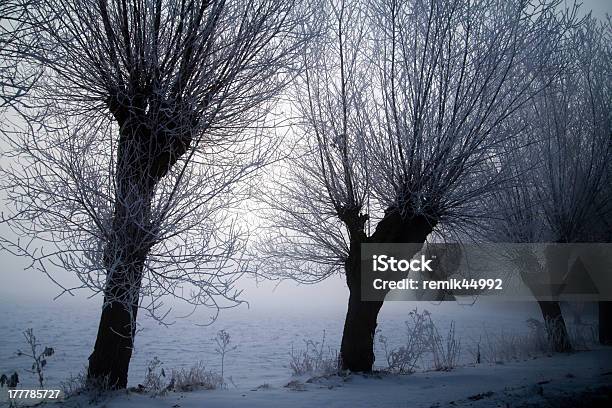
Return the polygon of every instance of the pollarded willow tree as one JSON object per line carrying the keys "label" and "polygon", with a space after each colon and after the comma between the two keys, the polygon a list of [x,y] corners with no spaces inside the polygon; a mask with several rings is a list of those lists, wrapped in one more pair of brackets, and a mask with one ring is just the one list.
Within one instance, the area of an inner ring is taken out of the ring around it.
{"label": "pollarded willow tree", "polygon": [[[545,323],[546,331],[550,346],[556,352],[571,352],[572,347],[560,305],[552,291],[552,283],[559,281],[566,271],[559,267],[560,263],[569,263],[569,256],[559,258],[559,252],[553,247],[540,251],[551,239],[550,231],[545,220],[539,195],[538,178],[534,173],[543,162],[543,157],[539,157],[536,144],[543,142],[530,132],[524,132],[528,140],[522,140],[522,147],[517,150],[515,145],[501,157],[500,166],[506,173],[510,172],[513,176],[505,182],[503,187],[494,192],[481,203],[489,213],[484,222],[475,229],[484,242],[493,242],[508,246],[501,254],[510,261],[512,272],[518,276],[535,297]],[[515,121],[514,125],[526,129],[523,122]],[[518,243],[522,246],[511,245]]]}
{"label": "pollarded willow tree", "polygon": [[[571,46],[572,70],[568,72],[541,98],[536,99],[536,114],[540,119],[541,126],[536,129],[546,140],[543,146],[543,155],[546,165],[541,176],[539,186],[543,212],[550,231],[551,241],[561,243],[577,243],[612,242],[612,25],[612,21],[601,22],[590,16],[571,34]],[[603,298],[599,303],[599,339],[602,344],[612,344],[612,301]],[[573,266],[564,263],[560,266],[565,270]]]}
{"label": "pollarded willow tree", "polygon": [[342,368],[357,371],[370,371],[374,362],[373,343],[377,317],[383,302],[366,302],[361,299],[360,245],[366,243],[410,242],[422,244],[434,230],[456,231],[480,213],[474,201],[495,189],[503,174],[490,172],[496,164],[496,146],[515,136],[515,129],[500,126],[537,92],[541,82],[536,80],[556,52],[564,30],[563,13],[558,11],[559,1],[545,1],[534,6],[522,1],[467,1],[386,0],[355,3],[340,1],[324,2],[329,17],[326,33],[305,56],[307,66],[294,97],[302,120],[296,127],[304,139],[304,149],[274,194],[267,197],[269,229],[262,246],[264,266],[273,275],[311,283],[343,271],[350,293],[340,353]]}
{"label": "pollarded willow tree", "polygon": [[74,272],[84,287],[105,295],[95,347],[89,359],[88,378],[107,381],[114,387],[126,387],[138,311],[142,309],[161,320],[167,311],[162,301],[165,296],[178,298],[192,306],[228,307],[240,301],[233,285],[242,270],[241,256],[245,237],[230,209],[248,196],[251,178],[273,156],[277,140],[265,125],[277,95],[294,74],[294,58],[304,39],[294,30],[306,17],[294,1],[264,0],[39,0],[28,22],[37,41],[29,59],[45,71],[28,100],[31,104],[26,125],[6,135],[14,165],[4,170],[4,188],[14,211],[6,220],[16,233],[29,239],[16,242],[8,249],[31,257],[34,266],[52,275],[51,266]]}
{"label": "pollarded willow tree", "polygon": [[[494,195],[488,205],[492,213],[486,229],[485,239],[500,242],[565,244],[595,242],[610,242],[612,207],[610,203],[610,166],[612,151],[612,118],[610,68],[610,24],[598,22],[595,18],[588,16],[568,32],[559,66],[564,67],[556,76],[549,79],[549,85],[524,106],[513,125],[524,129],[521,136],[523,148],[501,155],[500,167],[508,169],[514,174],[512,181]],[[527,263],[519,273],[528,287],[536,287],[562,281],[576,260],[568,246],[557,251],[552,245],[542,258],[533,253],[520,255],[518,264]],[[553,292],[538,300],[553,348],[557,351],[570,351],[571,345],[559,302]],[[599,323],[605,334],[606,318]]]}

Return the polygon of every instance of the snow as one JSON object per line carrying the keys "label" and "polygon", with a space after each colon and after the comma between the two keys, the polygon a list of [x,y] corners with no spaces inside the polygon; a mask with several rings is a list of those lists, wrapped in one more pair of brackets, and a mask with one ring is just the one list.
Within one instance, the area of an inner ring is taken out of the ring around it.
{"label": "snow", "polygon": [[[115,392],[99,399],[92,407],[123,408],[127,407],[146,408],[193,408],[205,406],[209,408],[234,407],[264,408],[285,407],[297,408],[304,407],[366,407],[370,408],[396,407],[529,406],[558,406],[560,401],[567,401],[568,396],[586,392],[609,400],[612,384],[612,348],[602,348],[592,351],[554,356],[503,364],[485,364],[463,367],[447,372],[423,372],[410,375],[352,375],[345,377],[316,378],[309,381],[303,378],[294,380],[291,387],[285,386],[290,382],[270,384],[266,387],[224,389],[183,393],[171,393],[162,397],[153,397],[127,391]],[[63,402],[63,407],[76,407],[83,404],[85,397],[76,397]],[[607,395],[596,395],[606,390]]]}
{"label": "snow", "polygon": [[[213,325],[204,327],[196,325],[207,321],[204,312],[185,319],[176,319],[170,327],[161,326],[144,315],[139,320],[139,331],[136,337],[136,346],[130,366],[128,386],[136,386],[143,381],[148,361],[158,356],[166,370],[188,368],[198,361],[203,361],[209,369],[220,372],[220,358],[215,354],[213,338],[218,330],[225,329],[231,334],[233,344],[239,347],[225,358],[225,372],[239,387],[252,388],[264,382],[282,382],[292,374],[289,365],[291,348],[300,349],[308,339],[320,342],[325,331],[325,348],[338,351],[346,309],[340,307],[326,311],[291,310],[287,303],[281,304],[278,311],[226,310]],[[99,318],[98,301],[86,305],[63,303],[36,305],[23,303],[19,305],[0,303],[0,373],[17,371],[20,375],[21,389],[36,386],[36,378],[25,371],[29,363],[27,359],[16,356],[15,351],[26,346],[21,332],[31,326],[42,345],[54,347],[56,354],[50,359],[45,375],[48,386],[57,386],[68,377],[83,371],[93,347]],[[526,318],[540,316],[535,301],[527,310],[518,303],[506,306],[478,303],[473,306],[460,307],[456,305],[401,302],[386,302],[379,318],[379,333],[387,337],[390,347],[398,347],[405,340],[407,313],[415,307],[429,310],[444,333],[451,320],[456,321],[458,334],[462,343],[464,363],[475,361],[467,350],[486,332],[498,334],[504,331],[527,332]],[[377,366],[381,368],[385,361],[383,351],[377,346],[376,353]]]}
{"label": "snow", "polygon": [[[406,313],[416,307],[428,309],[443,333],[451,321],[456,321],[462,352],[461,367],[449,372],[421,371],[412,375],[382,375],[320,378],[310,381],[308,377],[292,377],[288,366],[291,347],[303,348],[305,338],[319,341],[325,329],[327,346],[334,350],[339,348],[344,312],[340,307],[324,312],[283,308],[277,312],[249,310],[223,314],[212,326],[196,326],[205,316],[178,319],[171,327],[160,326],[144,318],[136,339],[136,348],[130,368],[129,387],[135,387],[144,380],[147,361],[158,355],[166,370],[191,367],[195,361],[203,360],[209,369],[220,373],[220,358],[214,352],[213,336],[220,329],[228,330],[237,349],[226,356],[225,373],[235,384],[226,389],[171,394],[157,398],[132,392],[117,392],[101,398],[91,406],[124,408],[129,406],[158,408],[233,407],[388,407],[475,406],[505,405],[506,401],[536,401],[599,386],[612,384],[612,375],[600,375],[612,371],[612,349],[603,348],[585,352],[497,364],[473,364],[475,360],[468,350],[477,341],[485,339],[487,332],[498,336],[502,333],[514,334],[527,331],[526,319],[538,316],[537,305],[524,303],[488,304],[479,302],[472,306],[460,307],[455,303],[435,305],[430,303],[386,302],[379,319],[380,333],[387,337],[392,348],[404,341]],[[24,371],[29,362],[15,355],[16,350],[25,346],[20,332],[27,327],[33,327],[41,342],[55,348],[56,354],[50,359],[45,375],[48,388],[56,388],[70,375],[82,371],[92,347],[99,313],[96,307],[61,305],[39,307],[0,303],[0,311],[4,317],[0,322],[0,372],[20,371],[21,388],[35,387],[35,378]],[[63,402],[62,407],[89,406],[89,396],[80,396]],[[385,361],[381,348],[377,347],[376,367],[382,367]],[[0,407],[6,401],[0,397]]]}

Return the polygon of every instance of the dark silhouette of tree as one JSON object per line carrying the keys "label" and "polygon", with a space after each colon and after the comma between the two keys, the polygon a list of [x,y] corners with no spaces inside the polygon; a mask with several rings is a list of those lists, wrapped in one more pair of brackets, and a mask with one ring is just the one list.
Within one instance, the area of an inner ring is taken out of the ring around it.
{"label": "dark silhouette of tree", "polygon": [[[382,302],[365,302],[361,296],[361,244],[402,242],[423,244],[431,233],[457,231],[480,213],[475,201],[495,188],[504,176],[489,171],[496,164],[495,146],[517,134],[515,129],[500,126],[541,87],[536,78],[558,47],[563,28],[557,1],[545,2],[533,8],[520,1],[388,1],[348,4],[343,1],[324,2],[324,15],[329,16],[325,34],[304,57],[307,68],[296,90],[295,100],[301,119],[296,126],[306,142],[278,189],[264,199],[269,208],[270,232],[262,241],[262,261],[272,276],[313,283],[336,273],[344,273],[350,293],[340,355],[343,369],[370,371],[374,362],[373,339]],[[533,75],[524,75],[528,65]]]}
{"label": "dark silhouette of tree", "polygon": [[229,307],[241,301],[232,286],[245,267],[241,259],[247,232],[240,229],[230,209],[248,197],[250,181],[275,153],[276,139],[266,123],[277,96],[297,69],[293,57],[303,42],[294,29],[307,15],[296,10],[296,2],[275,0],[39,0],[29,12],[27,24],[37,42],[29,52],[29,59],[45,72],[28,96],[27,125],[6,135],[16,163],[4,171],[4,188],[15,211],[6,218],[15,232],[29,239],[4,245],[17,254],[31,256],[33,266],[52,276],[52,266],[75,272],[83,286],[105,296],[96,342],[89,360],[88,378],[104,381],[116,388],[126,387],[139,309],[162,321],[168,311],[161,300],[166,296],[176,297],[192,306]]}

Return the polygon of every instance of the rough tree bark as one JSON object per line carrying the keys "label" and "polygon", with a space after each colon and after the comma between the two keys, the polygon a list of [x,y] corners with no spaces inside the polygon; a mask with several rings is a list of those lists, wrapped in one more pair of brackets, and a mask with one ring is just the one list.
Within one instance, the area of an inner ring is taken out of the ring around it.
{"label": "rough tree bark", "polygon": [[552,347],[555,352],[568,352],[572,351],[572,347],[562,313],[559,301],[538,301],[538,304],[545,322],[548,339]]}
{"label": "rough tree bark", "polygon": [[342,217],[349,228],[350,242],[349,255],[345,263],[346,280],[350,292],[339,357],[341,369],[356,372],[371,372],[375,360],[374,351],[374,340],[377,324],[377,318],[384,301],[361,301],[361,243],[417,243],[422,244],[435,226],[434,222],[422,216],[403,217],[397,209],[388,209],[384,218],[379,223],[373,235],[369,237],[365,234],[363,227],[368,217],[356,214],[352,215],[353,222],[347,222],[346,216]]}
{"label": "rough tree bark", "polygon": [[[111,388],[125,388],[127,385],[129,365],[131,359],[134,341],[135,329],[135,322],[137,310],[137,302],[132,306],[132,310],[127,309],[126,305],[116,301],[108,300],[105,295],[105,305],[102,311],[94,350],[89,358],[88,377],[89,381],[101,382],[100,386],[107,386]],[[114,296],[123,290],[118,283],[108,290],[115,291]]]}

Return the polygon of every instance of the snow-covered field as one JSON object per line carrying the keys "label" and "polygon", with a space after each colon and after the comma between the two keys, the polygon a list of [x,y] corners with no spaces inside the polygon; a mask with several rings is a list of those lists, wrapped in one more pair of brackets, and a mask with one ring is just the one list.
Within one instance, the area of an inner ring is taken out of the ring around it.
{"label": "snow-covered field", "polygon": [[[353,408],[456,407],[564,407],[609,407],[612,395],[612,348],[566,355],[560,355],[504,364],[482,364],[477,366],[461,367],[449,372],[426,372],[409,375],[368,376],[356,375],[316,379],[309,382],[295,382],[289,387],[278,384],[250,389],[235,389],[178,393],[171,393],[163,397],[152,398],[146,395],[122,391],[100,397],[92,406],[112,408],[160,408],[164,407],[185,408],[224,408],[228,407],[263,408],[288,407],[292,408],[323,407]],[[74,398],[61,406],[80,407],[89,404],[89,396]]]}
{"label": "snow-covered field", "polygon": [[[325,349],[338,350],[344,315],[343,308],[314,311],[283,309],[275,310],[234,310],[223,312],[217,321],[209,326],[198,326],[207,319],[203,313],[177,320],[169,327],[161,326],[150,319],[142,318],[136,340],[136,348],[130,368],[129,386],[136,386],[144,380],[147,362],[157,356],[165,369],[188,368],[201,359],[210,370],[220,372],[220,358],[215,354],[213,338],[218,330],[227,329],[237,349],[229,353],[225,361],[225,377],[232,379],[227,389],[180,394],[174,393],[162,398],[120,393],[105,402],[106,406],[122,406],[126,403],[143,406],[217,407],[302,406],[377,406],[386,407],[431,406],[436,403],[476,403],[482,400],[492,401],[490,396],[471,400],[467,397],[493,391],[498,400],[508,393],[530,394],[539,381],[552,381],[543,385],[545,389],[572,385],[576,389],[601,382],[610,384],[612,377],[599,375],[612,370],[612,350],[603,350],[500,364],[483,363],[473,367],[474,355],[470,352],[478,341],[489,335],[516,335],[530,331],[525,323],[529,317],[538,317],[538,311],[534,304],[526,303],[459,305],[453,303],[438,305],[426,303],[387,302],[379,318],[380,334],[386,336],[391,347],[399,346],[405,338],[405,321],[411,308],[428,309],[443,335],[453,320],[456,324],[457,335],[461,342],[460,368],[449,372],[430,372],[427,361],[422,363],[421,372],[408,376],[330,378],[307,382],[308,376],[293,378],[289,365],[291,348],[302,349],[307,338],[320,342],[325,332]],[[49,359],[45,375],[47,388],[55,388],[70,375],[83,370],[94,342],[99,315],[95,301],[78,305],[58,303],[42,306],[18,306],[0,303],[0,373],[19,371],[22,389],[35,385],[35,377],[25,371],[30,362],[14,353],[25,346],[21,332],[31,326],[43,346],[53,346],[57,353]],[[377,346],[377,366],[382,367],[385,361],[383,349]],[[298,381],[295,387],[285,387],[290,381]]]}
{"label": "snow-covered field", "polygon": [[[147,362],[157,356],[163,362],[165,369],[187,367],[200,360],[213,370],[219,370],[220,359],[214,352],[213,338],[218,330],[225,329],[230,333],[233,345],[239,346],[227,356],[225,366],[226,377],[231,376],[235,384],[247,387],[255,386],[267,381],[282,381],[292,374],[288,367],[291,348],[301,349],[307,339],[321,342],[325,330],[325,348],[338,349],[345,310],[339,309],[320,312],[285,309],[278,311],[254,311],[246,309],[224,311],[216,322],[209,326],[198,326],[207,319],[204,313],[177,320],[167,328],[144,316],[140,320],[140,329],[136,337],[136,347],[130,368],[129,385],[135,386],[144,379]],[[94,343],[99,316],[96,303],[91,302],[86,304],[70,305],[57,303],[41,306],[19,306],[0,304],[0,372],[17,371],[22,373],[22,386],[34,385],[35,377],[24,372],[30,362],[23,357],[16,356],[17,349],[26,347],[21,331],[31,326],[43,346],[55,347],[56,354],[50,358],[47,370],[47,384],[57,384],[71,374],[77,374],[86,364]],[[482,306],[437,305],[425,303],[417,306],[428,309],[442,330],[454,319],[466,359],[471,360],[467,352],[468,345],[482,335],[485,328],[490,333],[528,331],[525,321],[530,316],[537,316],[537,310],[529,305],[516,304],[506,309],[499,307],[494,311]],[[384,307],[379,320],[380,333],[387,337],[391,346],[399,345],[404,339],[406,314],[415,306],[402,302],[391,302]],[[377,347],[377,361],[382,364],[385,354]]]}

